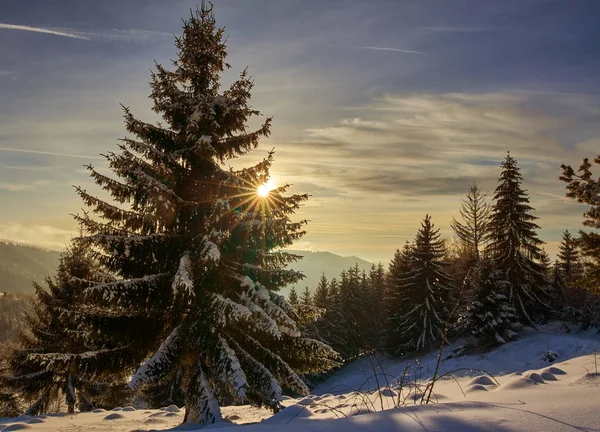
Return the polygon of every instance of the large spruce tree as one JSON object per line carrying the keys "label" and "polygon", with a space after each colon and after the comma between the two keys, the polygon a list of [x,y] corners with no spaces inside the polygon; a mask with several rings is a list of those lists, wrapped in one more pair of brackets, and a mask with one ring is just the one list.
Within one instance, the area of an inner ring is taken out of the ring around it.
{"label": "large spruce tree", "polygon": [[396,301],[402,309],[391,313],[390,319],[396,328],[397,345],[394,351],[399,354],[422,349],[430,348],[443,337],[445,322],[448,312],[448,303],[453,283],[450,276],[445,272],[443,258],[445,254],[443,241],[440,236],[439,229],[435,228],[430,216],[426,215],[415,237],[414,245],[410,253],[410,271],[402,278],[396,281],[392,289],[395,294]]}
{"label": "large spruce tree", "polygon": [[507,282],[508,292],[504,293],[517,310],[522,321],[533,324],[534,316],[547,312],[546,295],[545,288],[548,282],[544,273],[544,269],[540,262],[543,257],[542,242],[537,236],[536,230],[540,228],[534,221],[538,218],[531,214],[532,208],[529,204],[529,197],[526,190],[521,187],[523,179],[516,160],[509,153],[500,165],[502,169],[494,195],[490,225],[490,241],[486,249],[489,255],[495,262]]}
{"label": "large spruce tree", "polygon": [[321,372],[335,365],[335,352],[321,342],[301,336],[294,321],[295,312],[277,291],[281,286],[298,281],[302,274],[284,267],[299,257],[280,250],[303,235],[304,222],[292,222],[290,218],[308,195],[286,195],[287,185],[277,188],[264,197],[257,195],[257,188],[268,180],[272,155],[253,167],[234,171],[224,165],[233,158],[244,155],[256,147],[261,137],[269,136],[271,119],[266,117],[256,131],[249,131],[248,119],[260,119],[260,113],[249,105],[253,81],[244,70],[228,89],[220,91],[221,74],[227,68],[224,30],[216,26],[212,8],[204,4],[184,22],[183,37],[175,39],[178,55],[171,70],[157,64],[151,80],[153,109],[164,121],[158,124],[142,122],[125,107],[125,125],[132,137],[123,139],[119,152],[106,155],[112,177],[90,168],[92,179],[113,197],[109,203],[78,187],[79,195],[100,219],[85,214],[77,218],[87,234],[83,242],[96,251],[101,262],[120,279],[88,288],[85,293],[89,313],[120,321],[118,333],[99,325],[98,334],[111,333],[111,340],[117,340],[124,349],[117,354],[124,366],[142,363],[129,384],[133,390],[179,379],[185,393],[185,422],[208,424],[221,420],[220,403],[248,401],[279,409],[283,390],[301,394],[309,391],[297,373]]}
{"label": "large spruce tree", "polygon": [[123,369],[113,361],[115,352],[106,344],[90,345],[90,323],[79,311],[85,289],[93,284],[110,282],[111,277],[83,245],[75,243],[62,254],[56,277],[46,277],[46,287],[35,283],[35,299],[32,313],[27,315],[26,327],[21,336],[21,348],[14,350],[9,359],[9,374],[2,379],[23,400],[30,403],[27,414],[36,415],[50,412],[64,401],[69,413],[74,413],[76,403],[81,411],[92,408],[92,402],[110,387],[107,383],[97,381],[102,379],[114,384],[120,380],[124,387]]}

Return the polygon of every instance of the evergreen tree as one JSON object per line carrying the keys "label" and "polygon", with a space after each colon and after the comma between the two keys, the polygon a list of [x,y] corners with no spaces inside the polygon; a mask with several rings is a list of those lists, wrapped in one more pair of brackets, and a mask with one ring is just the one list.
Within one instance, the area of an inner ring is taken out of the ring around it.
{"label": "evergreen tree", "polygon": [[294,307],[298,305],[300,300],[299,301],[299,297],[294,287],[292,287],[288,295],[288,302]]}
{"label": "evergreen tree", "polygon": [[313,304],[313,300],[312,295],[308,287],[305,287],[305,288],[300,298],[300,303],[305,306],[312,306]]}
{"label": "evergreen tree", "polygon": [[441,260],[445,254],[444,243],[440,237],[439,229],[435,229],[430,217],[426,215],[415,238],[414,247],[411,252],[411,269],[404,278],[399,281],[396,289],[399,303],[403,305],[401,311],[397,311],[390,317],[398,329],[398,345],[395,351],[400,353],[432,347],[442,339],[448,311],[447,307],[453,283],[450,277],[444,270],[445,263]]}
{"label": "evergreen tree", "polygon": [[32,415],[48,413],[53,405],[61,398],[65,401],[69,413],[73,414],[77,403],[82,411],[92,407],[90,400],[96,398],[109,388],[108,384],[96,380],[103,379],[113,382],[124,378],[121,373],[120,365],[110,361],[114,352],[109,347],[90,345],[90,329],[79,311],[81,307],[84,290],[92,284],[110,282],[111,278],[93,257],[87,249],[80,244],[74,244],[61,256],[56,278],[46,278],[47,288],[34,283],[36,293],[33,312],[26,317],[27,330],[22,333],[21,341],[23,348],[14,350],[10,358],[10,375],[3,377],[3,381],[8,385],[26,401],[32,403],[26,413]]}
{"label": "evergreen tree", "polygon": [[576,239],[573,238],[571,233],[567,230],[564,231],[559,247],[557,268],[560,276],[566,285],[573,284],[579,277],[580,270],[579,253],[577,248]]}
{"label": "evergreen tree", "polygon": [[365,337],[366,347],[368,350],[375,349],[381,349],[385,343],[385,332],[386,310],[385,300],[386,292],[386,275],[382,263],[377,265],[373,264],[370,269],[367,279],[367,294],[365,326]]}
{"label": "evergreen tree", "polygon": [[327,289],[327,299],[325,304],[324,313],[320,319],[315,324],[319,338],[328,344],[336,351],[343,355],[347,338],[347,330],[345,327],[345,319],[339,292],[339,284],[336,278],[332,278]]}
{"label": "evergreen tree", "polygon": [[491,207],[486,201],[486,194],[481,191],[475,182],[470,187],[465,200],[463,199],[460,211],[462,222],[458,221],[454,218],[451,223],[452,229],[463,246],[469,253],[475,263],[479,258],[481,249],[488,240],[490,225]]}
{"label": "evergreen tree", "polygon": [[470,333],[481,338],[484,344],[495,345],[504,343],[516,338],[518,332],[522,327],[518,320],[517,311],[503,293],[510,291],[506,285],[510,283],[504,279],[503,273],[497,269],[492,261],[487,260],[480,263],[473,273],[470,282],[471,290],[473,297],[467,309],[465,316],[465,326]]}
{"label": "evergreen tree", "polygon": [[235,171],[224,167],[227,161],[250,152],[270,132],[271,118],[267,118],[256,131],[248,131],[247,121],[261,114],[248,104],[253,83],[245,70],[227,90],[220,92],[220,78],[227,65],[223,29],[217,28],[212,10],[204,4],[184,24],[182,37],[175,40],[179,53],[172,72],[158,64],[151,81],[154,109],[165,121],[155,126],[138,120],[125,108],[125,125],[134,138],[125,138],[119,152],[106,155],[114,179],[90,168],[92,179],[114,198],[110,204],[77,188],[85,204],[103,219],[98,221],[85,214],[77,218],[87,233],[85,243],[96,249],[103,264],[120,278],[114,282],[97,285],[85,290],[90,313],[116,316],[121,322],[120,333],[110,335],[124,348],[117,355],[124,366],[142,363],[128,385],[133,389],[174,381],[178,375],[185,394],[185,422],[207,424],[221,420],[220,403],[247,401],[279,409],[283,390],[303,394],[309,391],[298,374],[324,371],[336,365],[336,353],[321,342],[302,336],[296,327],[294,310],[276,291],[282,286],[299,281],[301,273],[283,268],[300,257],[281,251],[303,235],[304,222],[292,222],[290,217],[306,199],[308,195],[285,195],[288,186],[279,187],[262,198],[256,190],[268,180],[272,154],[255,166]]}
{"label": "evergreen tree", "polygon": [[329,307],[329,285],[327,279],[323,273],[315,292],[314,297],[314,305],[319,308],[327,310]]}
{"label": "evergreen tree", "polygon": [[410,310],[404,294],[404,282],[408,275],[413,269],[413,247],[407,240],[402,249],[397,249],[389,267],[386,280],[386,292],[385,296],[386,310],[385,336],[386,342],[386,348],[389,353],[393,355],[401,354],[402,352],[400,347],[404,344],[401,324],[403,315]]}
{"label": "evergreen tree", "polygon": [[532,313],[540,313],[544,312],[546,294],[543,289],[547,282],[543,268],[539,261],[543,258],[543,252],[540,246],[544,243],[538,239],[536,231],[539,227],[534,221],[538,218],[531,214],[532,208],[529,204],[529,197],[526,190],[522,189],[522,176],[516,160],[508,154],[501,164],[502,171],[499,180],[499,184],[495,190],[490,226],[490,241],[486,250],[495,262],[499,270],[503,272],[505,280],[509,282],[506,295],[517,310],[521,319],[533,324]]}
{"label": "evergreen tree", "polygon": [[344,319],[344,324],[346,335],[345,348],[341,353],[345,359],[349,359],[357,357],[363,350],[364,344],[365,295],[363,280],[360,269],[357,264],[340,274],[341,280],[339,293]]}

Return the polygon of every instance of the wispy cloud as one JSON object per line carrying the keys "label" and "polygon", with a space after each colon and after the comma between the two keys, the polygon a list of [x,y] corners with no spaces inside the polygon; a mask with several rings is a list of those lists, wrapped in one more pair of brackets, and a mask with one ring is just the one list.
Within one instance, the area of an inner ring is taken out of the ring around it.
{"label": "wispy cloud", "polygon": [[428,55],[427,53],[415,50],[404,49],[389,47],[366,46],[344,45],[329,45],[332,47],[344,48],[353,49],[364,50],[383,51],[403,53],[411,54],[424,55]]}
{"label": "wispy cloud", "polygon": [[430,26],[418,28],[419,30],[428,32],[437,33],[460,33],[483,32],[500,31],[500,29],[496,28],[476,26]]}
{"label": "wispy cloud", "polygon": [[36,27],[24,25],[19,25],[4,23],[0,23],[0,30],[14,30],[41,33],[70,38],[83,40],[108,41],[143,42],[155,37],[173,37],[170,33],[149,30],[137,29],[107,29],[87,30],[68,28],[50,28]]}
{"label": "wispy cloud", "polygon": [[28,184],[14,183],[6,183],[0,182],[0,190],[5,191],[13,192],[17,192],[32,189],[32,185]]}
{"label": "wispy cloud", "polygon": [[37,150],[21,149],[4,147],[0,147],[0,152],[4,151],[5,152],[11,152],[31,154],[48,155],[52,156],[65,157],[77,158],[84,159],[105,159],[100,156],[95,156],[65,153],[42,151]]}
{"label": "wispy cloud", "polygon": [[75,32],[67,31],[60,29],[26,26],[28,25],[19,25],[3,23],[0,23],[0,30],[12,30],[33,32],[65,37],[69,38],[78,39],[89,40],[89,38],[82,34]]}
{"label": "wispy cloud", "polygon": [[122,29],[110,29],[108,30],[100,30],[78,31],[78,34],[84,35],[86,39],[90,40],[107,41],[112,41],[116,42],[120,41],[129,42],[144,42],[156,37],[165,38],[172,38],[174,34],[150,30],[136,29],[130,29],[126,30]]}

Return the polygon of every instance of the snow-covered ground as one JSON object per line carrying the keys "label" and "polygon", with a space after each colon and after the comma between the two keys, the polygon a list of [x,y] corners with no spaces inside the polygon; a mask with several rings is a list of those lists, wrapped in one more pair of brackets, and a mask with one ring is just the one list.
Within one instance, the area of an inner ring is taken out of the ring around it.
{"label": "snow-covered ground", "polygon": [[[233,429],[249,432],[281,431],[294,432],[317,431],[385,431],[390,430],[463,431],[486,430],[509,431],[600,431],[600,375],[596,373],[595,350],[600,363],[600,336],[596,332],[564,333],[558,323],[535,330],[525,330],[520,339],[487,353],[449,359],[442,362],[440,373],[462,368],[482,369],[494,377],[478,371],[460,371],[436,384],[432,399],[435,403],[427,405],[420,404],[420,396],[435,368],[436,352],[419,359],[399,362],[388,359],[364,359],[349,365],[315,389],[310,397],[285,400],[286,409],[273,417],[268,410],[247,407],[224,408],[223,416],[233,423],[254,423],[241,426],[225,422],[205,429],[219,428],[223,432]],[[176,427],[181,421],[183,413],[173,406],[159,410],[137,410],[127,407],[114,410],[80,414],[0,419],[0,431],[24,430],[41,431],[110,431],[163,430],[173,428],[177,430],[194,430],[190,426]],[[397,381],[406,369],[403,392],[398,391]],[[458,343],[446,348],[446,355],[459,347]],[[372,376],[378,371],[377,380]]]}

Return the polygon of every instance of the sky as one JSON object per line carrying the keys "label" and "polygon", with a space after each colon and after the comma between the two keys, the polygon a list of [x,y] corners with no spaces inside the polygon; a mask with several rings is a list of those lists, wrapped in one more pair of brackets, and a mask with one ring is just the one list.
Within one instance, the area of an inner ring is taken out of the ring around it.
{"label": "sky", "polygon": [[[579,231],[585,207],[564,198],[565,186],[559,180],[561,162],[577,166],[583,158],[600,154],[600,31],[600,2],[596,0],[214,0],[217,23],[227,28],[230,71],[223,76],[226,84],[247,66],[256,83],[251,104],[273,120],[272,134],[252,155],[235,163],[248,164],[275,148],[274,182],[292,184],[292,192],[312,195],[296,217],[309,219],[308,233],[294,249],[322,250],[377,261],[389,261],[395,250],[413,238],[427,212],[444,236],[451,236],[450,220],[457,216],[461,201],[473,180],[492,197],[500,171],[499,165],[508,150],[518,160],[547,251],[553,256],[564,230]],[[120,104],[128,106],[138,118],[153,120],[148,82],[155,61],[167,65],[176,55],[172,34],[181,35],[182,20],[199,1],[171,0],[0,0],[0,237],[60,250],[78,230],[71,216],[84,208],[72,185],[97,192],[83,165],[106,166],[100,154],[117,150],[118,139],[126,136]]]}

